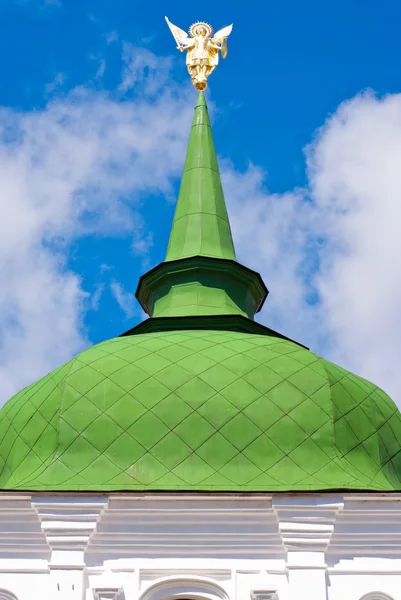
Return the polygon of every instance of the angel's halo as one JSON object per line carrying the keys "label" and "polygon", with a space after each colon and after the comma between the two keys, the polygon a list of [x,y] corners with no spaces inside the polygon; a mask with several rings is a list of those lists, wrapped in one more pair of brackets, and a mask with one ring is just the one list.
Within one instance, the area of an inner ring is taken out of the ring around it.
{"label": "angel's halo", "polygon": [[190,26],[189,31],[190,35],[193,37],[197,35],[196,30],[201,26],[205,28],[209,37],[213,34],[213,29],[211,25],[205,22],[197,21],[199,22],[196,22]]}

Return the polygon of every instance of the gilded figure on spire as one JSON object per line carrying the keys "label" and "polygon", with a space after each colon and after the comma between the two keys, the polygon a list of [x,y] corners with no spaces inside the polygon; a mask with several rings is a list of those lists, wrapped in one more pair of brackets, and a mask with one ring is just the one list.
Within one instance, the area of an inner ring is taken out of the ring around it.
{"label": "gilded figure on spire", "polygon": [[227,39],[231,32],[233,25],[230,25],[221,29],[212,37],[213,31],[212,27],[208,24],[204,22],[199,22],[195,23],[189,28],[189,37],[186,32],[173,24],[165,17],[167,23],[177,44],[177,48],[181,51],[187,50],[186,64],[194,86],[198,91],[202,91],[206,89],[207,85],[207,79],[218,64],[219,54],[221,50],[222,57],[225,58],[228,50],[227,45]]}

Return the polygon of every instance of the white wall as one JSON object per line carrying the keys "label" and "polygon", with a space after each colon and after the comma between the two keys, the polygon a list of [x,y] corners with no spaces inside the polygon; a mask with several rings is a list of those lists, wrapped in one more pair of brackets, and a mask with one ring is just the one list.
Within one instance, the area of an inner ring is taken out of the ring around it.
{"label": "white wall", "polygon": [[0,494],[0,600],[159,600],[177,598],[226,600],[401,600],[401,495],[354,494],[350,495],[314,494],[241,495],[115,494],[102,496],[79,494],[54,495]]}

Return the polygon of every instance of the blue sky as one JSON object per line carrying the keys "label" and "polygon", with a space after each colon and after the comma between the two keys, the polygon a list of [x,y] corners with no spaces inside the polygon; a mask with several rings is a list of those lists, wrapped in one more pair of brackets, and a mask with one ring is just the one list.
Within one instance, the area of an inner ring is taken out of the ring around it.
{"label": "blue sky", "polygon": [[321,3],[314,0],[250,3],[214,3],[155,2],[148,6],[127,0],[0,0],[1,95],[0,194],[3,228],[0,308],[0,394],[2,399],[88,345],[126,331],[142,318],[133,298],[139,274],[163,260],[181,173],[195,93],[188,81],[183,56],[178,53],[163,16],[185,29],[196,20],[208,20],[216,29],[234,22],[227,59],[210,78],[209,100],[214,132],[239,258],[262,273],[272,293],[261,320],[397,393],[401,383],[397,363],[400,355],[398,307],[401,294],[397,231],[393,233],[401,191],[395,157],[399,156],[400,107],[401,3],[394,1],[353,0]]}
{"label": "blue sky", "polygon": [[211,81],[211,91],[221,113],[214,126],[214,133],[219,150],[226,153],[239,165],[252,161],[264,165],[269,171],[270,188],[280,192],[305,183],[303,148],[309,142],[314,131],[341,102],[369,87],[380,94],[398,92],[400,84],[401,39],[399,32],[401,4],[395,0],[343,0],[323,3],[315,0],[252,3],[249,10],[240,2],[228,3],[204,2],[200,5],[180,2],[153,2],[150,10],[131,0],[1,0],[0,45],[2,60],[2,103],[24,109],[40,108],[47,100],[46,87],[61,72],[66,79],[63,90],[86,83],[93,78],[102,58],[107,64],[105,74],[98,86],[114,89],[120,74],[121,48],[119,44],[107,44],[108,37],[115,32],[121,41],[148,48],[157,55],[173,55],[177,67],[176,77],[182,80],[187,76],[180,55],[174,53],[175,46],[163,18],[165,12],[184,29],[195,20],[206,19],[217,28],[231,22],[236,26],[230,40],[230,57]]}

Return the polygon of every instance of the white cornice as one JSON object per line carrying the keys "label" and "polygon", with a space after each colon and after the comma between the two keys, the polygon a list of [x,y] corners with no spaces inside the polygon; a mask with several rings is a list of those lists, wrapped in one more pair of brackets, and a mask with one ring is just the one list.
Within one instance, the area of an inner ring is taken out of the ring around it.
{"label": "white cornice", "polygon": [[36,559],[48,560],[50,557],[50,548],[45,535],[42,530],[40,520],[37,512],[31,501],[31,497],[27,495],[13,495],[0,495],[0,557],[11,559]]}
{"label": "white cornice", "polygon": [[88,552],[92,555],[102,556],[105,551],[113,555],[137,557],[214,557],[227,558],[241,557],[264,558],[270,555],[282,557],[284,553],[276,515],[272,508],[270,497],[230,498],[217,498],[206,496],[168,496],[160,495],[140,499],[128,496],[111,496],[108,505],[90,541]]}
{"label": "white cornice", "polygon": [[353,556],[401,556],[401,496],[390,494],[386,496],[356,495],[345,495],[344,500],[344,507],[337,517],[327,553],[330,557]]}
{"label": "white cornice", "polygon": [[[122,600],[124,587],[126,596],[135,600],[161,600],[167,588],[174,591],[191,581],[214,587],[215,591],[203,597],[217,598],[220,587],[231,600],[275,600],[286,597],[276,585],[309,578],[311,572],[324,587],[326,575],[334,580],[376,577],[386,579],[391,586],[401,578],[401,494],[338,494],[216,495],[184,494],[118,494],[104,495],[74,494],[54,495],[0,494],[0,574],[16,581],[26,576],[46,579],[49,575],[53,586],[60,582],[61,590],[70,589],[73,581],[76,593],[90,580],[90,597],[95,590],[94,600]],[[109,578],[102,577],[107,570],[111,573]]]}

